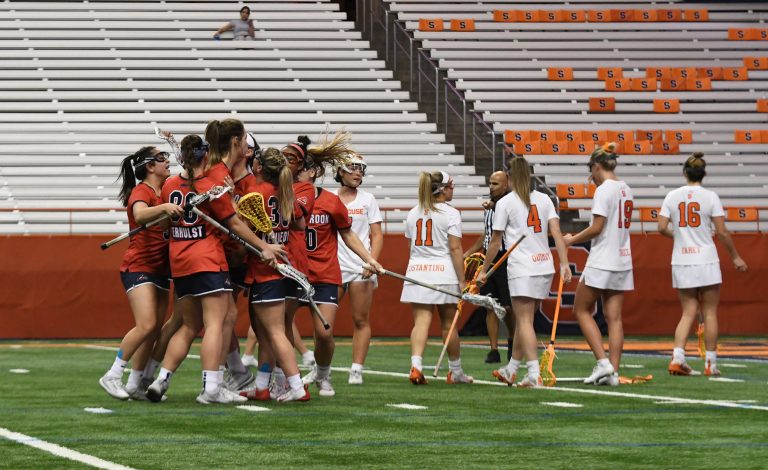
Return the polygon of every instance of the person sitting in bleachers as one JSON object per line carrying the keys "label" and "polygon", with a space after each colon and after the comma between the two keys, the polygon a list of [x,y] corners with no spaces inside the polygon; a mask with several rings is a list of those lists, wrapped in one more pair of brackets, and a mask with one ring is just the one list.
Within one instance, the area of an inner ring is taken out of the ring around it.
{"label": "person sitting in bleachers", "polygon": [[221,34],[228,31],[233,31],[234,36],[233,40],[253,40],[255,34],[253,20],[249,19],[250,14],[251,12],[249,7],[245,6],[240,9],[240,18],[229,22],[222,26],[214,35],[214,39],[218,40],[221,38]]}

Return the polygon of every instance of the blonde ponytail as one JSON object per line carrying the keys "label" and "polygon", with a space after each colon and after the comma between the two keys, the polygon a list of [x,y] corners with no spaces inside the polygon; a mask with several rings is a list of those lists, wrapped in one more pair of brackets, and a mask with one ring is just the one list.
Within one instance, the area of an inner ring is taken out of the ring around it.
{"label": "blonde ponytail", "polygon": [[530,192],[531,194],[531,174],[529,164],[525,158],[521,157],[517,157],[510,160],[509,163],[508,172],[510,187],[517,195],[529,210],[531,206]]}
{"label": "blonde ponytail", "polygon": [[278,200],[281,214],[286,222],[290,222],[293,218],[293,212],[295,197],[293,186],[293,174],[289,166],[286,165],[281,168],[279,175],[278,194]]}

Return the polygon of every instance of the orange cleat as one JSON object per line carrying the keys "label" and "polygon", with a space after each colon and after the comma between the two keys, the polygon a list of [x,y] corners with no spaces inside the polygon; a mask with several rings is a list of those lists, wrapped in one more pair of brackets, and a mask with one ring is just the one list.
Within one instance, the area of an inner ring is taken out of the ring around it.
{"label": "orange cleat", "polygon": [[409,379],[413,385],[424,385],[428,383],[423,373],[413,366],[410,371]]}
{"label": "orange cleat", "polygon": [[472,384],[474,380],[473,377],[467,375],[462,373],[462,374],[455,375],[449,371],[446,380],[446,384]]}
{"label": "orange cleat", "polygon": [[508,375],[505,368],[501,368],[492,372],[493,377],[494,377],[499,381],[508,385],[509,386],[514,386],[516,381],[516,374]]}
{"label": "orange cleat", "polygon": [[711,365],[711,361],[707,361],[706,363],[706,367],[704,373],[705,376],[720,376],[721,374],[719,370],[716,366],[717,365]]}
{"label": "orange cleat", "polygon": [[670,375],[677,376],[682,376],[699,375],[694,373],[693,369],[685,362],[679,363],[680,362],[671,361],[668,367],[668,371]]}
{"label": "orange cleat", "polygon": [[251,390],[238,392],[242,396],[248,398],[248,400],[259,401],[270,401],[270,394],[268,389],[259,389],[255,388]]}
{"label": "orange cleat", "polygon": [[537,388],[542,386],[543,382],[541,376],[539,376],[533,380],[527,375],[523,380],[516,385],[517,388]]}

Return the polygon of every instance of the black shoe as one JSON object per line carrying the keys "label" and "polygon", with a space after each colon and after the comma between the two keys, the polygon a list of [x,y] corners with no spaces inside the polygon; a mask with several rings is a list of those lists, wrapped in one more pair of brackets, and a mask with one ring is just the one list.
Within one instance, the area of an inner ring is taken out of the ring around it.
{"label": "black shoe", "polygon": [[497,350],[491,350],[488,354],[485,360],[485,363],[489,364],[494,363],[501,363],[500,358],[499,351]]}

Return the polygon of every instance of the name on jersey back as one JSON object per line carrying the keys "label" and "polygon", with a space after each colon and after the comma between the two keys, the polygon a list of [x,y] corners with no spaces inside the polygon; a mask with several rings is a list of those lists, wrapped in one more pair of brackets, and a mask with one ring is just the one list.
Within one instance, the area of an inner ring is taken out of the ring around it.
{"label": "name on jersey back", "polygon": [[179,240],[198,240],[206,238],[206,233],[204,225],[188,227],[180,226],[171,226],[171,234],[174,239]]}
{"label": "name on jersey back", "polygon": [[442,272],[446,270],[445,265],[441,264],[413,264],[408,267],[408,272],[414,271],[433,272]]}

